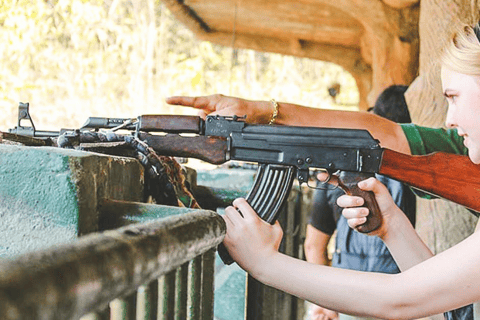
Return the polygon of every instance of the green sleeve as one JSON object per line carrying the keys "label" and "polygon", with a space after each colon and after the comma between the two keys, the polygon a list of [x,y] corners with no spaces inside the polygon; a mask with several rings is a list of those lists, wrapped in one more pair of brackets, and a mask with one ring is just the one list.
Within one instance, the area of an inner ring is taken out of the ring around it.
{"label": "green sleeve", "polygon": [[[467,155],[467,148],[464,146],[462,137],[458,135],[457,130],[453,129],[432,128],[422,127],[410,123],[408,124],[400,124],[405,134],[410,147],[411,155],[423,155],[435,152],[442,152]],[[412,189],[416,195],[426,199],[435,199],[436,197],[413,188]]]}
{"label": "green sleeve", "polygon": [[409,144],[412,155],[422,155],[437,152],[442,152],[466,155],[469,153],[463,142],[463,138],[459,136],[456,129],[431,128],[423,127],[412,124],[400,124],[405,134]]}

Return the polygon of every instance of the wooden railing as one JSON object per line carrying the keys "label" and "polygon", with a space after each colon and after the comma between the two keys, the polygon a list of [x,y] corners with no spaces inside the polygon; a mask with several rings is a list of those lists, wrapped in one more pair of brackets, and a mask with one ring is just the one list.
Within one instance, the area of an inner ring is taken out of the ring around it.
{"label": "wooden railing", "polygon": [[[226,229],[223,219],[214,211],[185,209],[184,213],[150,221],[132,224],[112,230],[86,235],[73,242],[56,247],[23,255],[13,259],[0,261],[0,319],[39,319],[113,319],[213,319],[213,289],[215,249],[223,239]],[[158,210],[159,206],[153,205],[112,202],[103,203],[104,211],[119,212],[119,208],[141,212],[151,209]],[[117,215],[126,219],[124,212]],[[137,214],[131,211],[129,217],[133,217]]]}

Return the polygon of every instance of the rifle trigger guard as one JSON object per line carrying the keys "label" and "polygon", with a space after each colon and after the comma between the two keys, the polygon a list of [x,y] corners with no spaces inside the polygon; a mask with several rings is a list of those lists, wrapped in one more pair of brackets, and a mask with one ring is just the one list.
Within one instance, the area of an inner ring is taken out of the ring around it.
{"label": "rifle trigger guard", "polygon": [[[322,183],[321,184],[327,186],[325,187],[310,185],[307,181],[307,186],[312,189],[325,190],[334,190],[338,188],[339,188],[339,182],[338,178],[335,173],[333,173],[328,170],[323,171],[329,174],[325,180],[318,181]],[[333,180],[332,179],[334,180],[333,183],[329,183]],[[332,178],[336,177],[335,178],[335,179]]]}

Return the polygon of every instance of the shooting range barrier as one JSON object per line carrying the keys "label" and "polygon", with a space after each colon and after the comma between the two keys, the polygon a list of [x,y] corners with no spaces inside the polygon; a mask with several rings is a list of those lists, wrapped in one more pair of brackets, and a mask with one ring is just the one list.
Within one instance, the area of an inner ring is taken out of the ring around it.
{"label": "shooting range barrier", "polygon": [[[87,314],[83,319],[154,319],[157,313],[169,319],[213,319],[213,286],[214,248],[222,241],[226,229],[222,218],[212,211],[200,210],[191,210],[171,217],[140,223],[109,231],[94,233],[62,246],[23,255],[16,259],[0,263],[0,319],[78,319]],[[129,203],[123,208],[124,203],[113,202],[102,205],[104,211],[122,210],[130,216],[149,209],[148,205]]]}
{"label": "shooting range barrier", "polygon": [[[135,159],[103,155],[95,153],[46,147],[29,147],[0,144],[0,216],[2,220],[0,238],[0,319],[7,319],[213,319],[299,319],[303,313],[303,301],[263,285],[246,275],[236,264],[225,267],[215,252],[226,231],[224,221],[215,211],[229,204],[236,197],[246,195],[254,179],[255,170],[227,169],[200,171],[188,170],[187,176],[203,209],[192,209],[143,203],[143,168]],[[302,257],[306,207],[310,202],[310,192],[295,186],[279,220],[284,228],[285,237],[281,245],[282,251],[294,256]]]}

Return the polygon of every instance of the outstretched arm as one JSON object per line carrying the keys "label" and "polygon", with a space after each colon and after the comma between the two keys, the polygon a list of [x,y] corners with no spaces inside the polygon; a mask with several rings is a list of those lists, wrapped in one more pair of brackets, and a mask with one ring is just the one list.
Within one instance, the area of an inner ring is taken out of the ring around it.
{"label": "outstretched arm", "polygon": [[[330,261],[328,257],[328,245],[331,238],[331,235],[325,233],[317,229],[310,224],[307,224],[306,229],[306,236],[304,244],[304,248],[306,259],[308,262],[320,265],[330,265]],[[334,311],[312,304],[309,308],[309,320],[334,320],[338,319],[338,313]]]}
{"label": "outstretched arm", "polygon": [[224,218],[227,224],[227,234],[224,242],[231,255],[237,263],[259,281],[329,309],[349,314],[382,318],[410,319],[433,315],[471,303],[480,299],[478,288],[480,284],[480,234],[476,233],[459,244],[440,254],[410,268],[404,272],[395,275],[352,271],[313,264],[293,258],[278,252],[278,248],[282,235],[279,224],[272,226],[258,218],[246,201],[238,198],[233,204],[242,212],[243,216],[233,207],[227,208]]}
{"label": "outstretched arm", "polygon": [[[279,102],[279,112],[275,123],[282,125],[359,129],[367,129],[375,138],[379,140],[382,146],[403,153],[410,154],[409,145],[401,127],[396,123],[376,115],[364,112],[358,112],[342,111],[311,108],[294,104]],[[186,106],[196,108],[200,110],[200,116],[204,117],[208,114],[247,116],[247,122],[254,123],[267,124],[271,117],[274,109],[271,101],[254,101],[220,95],[216,95],[196,97],[170,97],[165,101],[170,104]]]}

